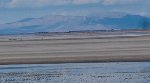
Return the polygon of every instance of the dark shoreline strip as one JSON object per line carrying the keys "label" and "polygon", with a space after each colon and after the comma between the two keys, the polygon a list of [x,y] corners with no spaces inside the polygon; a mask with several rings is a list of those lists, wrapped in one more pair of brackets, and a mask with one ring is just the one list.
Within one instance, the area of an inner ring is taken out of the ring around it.
{"label": "dark shoreline strip", "polygon": [[26,58],[14,59],[6,59],[0,60],[0,65],[6,65],[21,64],[55,64],[70,63],[97,63],[112,62],[150,62],[150,56],[145,55],[145,56],[143,55],[141,56],[95,56],[91,57],[93,56],[76,57],[57,57],[41,58],[28,58],[24,59]]}

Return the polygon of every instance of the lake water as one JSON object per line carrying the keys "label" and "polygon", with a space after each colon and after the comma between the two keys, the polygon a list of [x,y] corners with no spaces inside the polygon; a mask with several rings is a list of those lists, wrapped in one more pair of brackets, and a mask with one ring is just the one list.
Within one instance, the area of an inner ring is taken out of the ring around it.
{"label": "lake water", "polygon": [[0,68],[0,83],[149,83],[150,81],[150,62],[120,62],[118,63],[78,63],[60,64],[33,64],[27,65],[29,64],[21,65],[1,65]]}

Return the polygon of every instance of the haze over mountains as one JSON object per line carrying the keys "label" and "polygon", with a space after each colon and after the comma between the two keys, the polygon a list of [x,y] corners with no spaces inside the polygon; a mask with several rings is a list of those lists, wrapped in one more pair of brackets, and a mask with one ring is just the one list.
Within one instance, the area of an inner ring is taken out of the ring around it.
{"label": "haze over mountains", "polygon": [[126,29],[149,29],[150,27],[150,18],[138,15],[133,15],[122,13],[116,13],[113,12],[109,13],[98,13],[85,16],[80,16],[56,15],[49,15],[38,18],[26,18],[15,22],[3,24],[0,24],[0,33],[3,34],[8,34],[25,33],[44,32],[65,32],[72,31],[89,30],[108,30],[115,29],[119,30]]}

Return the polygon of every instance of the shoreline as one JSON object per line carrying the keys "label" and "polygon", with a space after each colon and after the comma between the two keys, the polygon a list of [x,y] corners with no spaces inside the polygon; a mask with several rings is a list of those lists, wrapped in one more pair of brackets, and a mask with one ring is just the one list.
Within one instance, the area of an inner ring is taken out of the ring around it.
{"label": "shoreline", "polygon": [[0,42],[0,65],[19,64],[39,64],[68,63],[86,63],[105,62],[150,62],[150,36],[141,36],[127,37],[129,36],[121,37],[113,37],[109,38],[92,37],[88,37],[87,35],[87,38],[83,38],[59,39],[37,40],[39,41],[34,40],[18,41]]}
{"label": "shoreline", "polygon": [[[120,57],[116,56],[104,57],[106,56],[100,57],[95,56],[93,57],[68,57],[64,59],[64,57],[58,58],[54,57],[56,58],[43,58],[35,59],[37,58],[31,59],[6,59],[5,61],[1,60],[0,63],[0,65],[7,65],[22,64],[56,64],[71,63],[105,63],[120,62],[150,62],[150,57],[141,56],[137,56],[139,57],[135,56],[131,57],[130,56],[124,57]],[[138,57],[136,58],[134,57]]]}

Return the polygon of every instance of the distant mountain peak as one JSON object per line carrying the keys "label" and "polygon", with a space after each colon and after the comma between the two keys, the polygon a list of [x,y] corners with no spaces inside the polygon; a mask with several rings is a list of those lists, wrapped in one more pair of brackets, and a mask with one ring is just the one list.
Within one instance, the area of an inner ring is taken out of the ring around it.
{"label": "distant mountain peak", "polygon": [[97,12],[99,13],[93,13],[92,15],[82,16],[74,16],[56,15],[48,15],[38,18],[26,18],[15,22],[4,24],[0,24],[0,34],[15,33],[26,33],[43,32],[63,32],[72,31],[89,30],[102,30],[115,29],[119,30],[124,29],[149,29],[150,27],[150,18],[138,15],[133,15],[124,13],[112,12],[107,13],[105,12],[101,12],[103,13]]}
{"label": "distant mountain peak", "polygon": [[18,21],[16,22],[25,22],[30,21],[36,18],[26,18]]}
{"label": "distant mountain peak", "polygon": [[105,17],[114,18],[120,18],[125,16],[129,14],[126,13],[118,12],[96,12],[92,13],[86,16],[94,17],[105,18]]}

